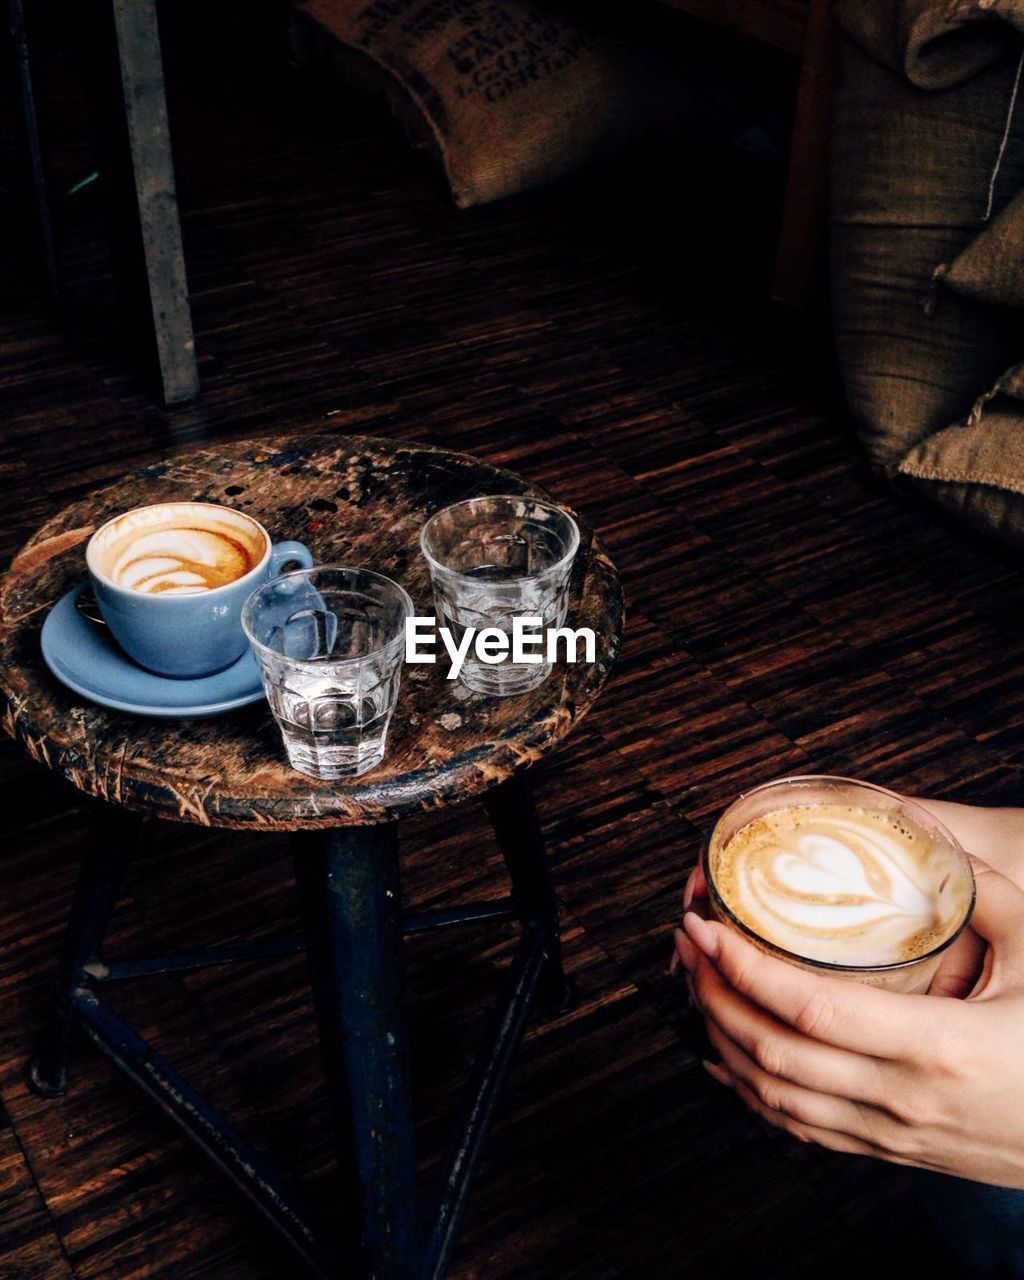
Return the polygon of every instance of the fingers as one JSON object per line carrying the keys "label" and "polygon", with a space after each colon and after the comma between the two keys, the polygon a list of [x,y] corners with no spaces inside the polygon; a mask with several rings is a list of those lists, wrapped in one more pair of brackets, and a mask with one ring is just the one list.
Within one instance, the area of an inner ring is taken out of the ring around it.
{"label": "fingers", "polygon": [[908,1159],[894,1154],[872,1143],[845,1133],[805,1123],[768,1106],[742,1081],[732,1076],[730,1072],[706,1063],[705,1068],[718,1082],[734,1090],[747,1107],[769,1124],[804,1142],[811,1142],[834,1151],[870,1156],[901,1164],[913,1162]]}
{"label": "fingers", "polygon": [[[684,890],[683,907],[684,913],[697,905],[703,908],[708,895],[706,881],[699,858],[688,876]],[[686,963],[682,956],[681,947],[692,947],[681,930],[675,929],[675,945],[669,966],[669,975],[677,973],[681,963]]]}
{"label": "fingers", "polygon": [[967,997],[975,988],[983,972],[986,944],[972,929],[967,929],[943,956],[929,989],[929,995],[961,999]]}
{"label": "fingers", "polygon": [[697,952],[693,944],[681,929],[677,928],[674,931],[674,947],[670,962],[669,973],[673,976],[678,970],[681,964],[689,971],[696,966]]}
{"label": "fingers", "polygon": [[820,1042],[799,1034],[737,992],[710,963],[702,958],[691,971],[694,998],[706,1016],[709,1036],[713,1025],[739,1047],[763,1075],[820,1093],[883,1106],[893,1087],[894,1064],[879,1063],[876,1059]]}
{"label": "fingers", "polygon": [[836,1047],[885,1060],[917,1060],[923,1045],[927,1044],[943,1029],[934,1016],[937,1003],[927,996],[890,993],[852,981],[822,976],[762,953],[735,932],[716,922],[705,922],[691,912],[683,920],[688,938],[710,959],[734,989],[802,1035]]}
{"label": "fingers", "polygon": [[684,912],[689,910],[694,901],[708,898],[707,885],[702,866],[699,860],[689,875],[684,892],[684,900],[683,904]]}
{"label": "fingers", "polygon": [[848,1099],[808,1089],[787,1080],[770,1075],[761,1068],[710,1019],[706,1027],[708,1037],[734,1082],[741,1082],[764,1108],[797,1123],[821,1130],[836,1132],[867,1143],[875,1143],[877,1135],[897,1126],[894,1118],[872,1108],[862,1106]]}
{"label": "fingers", "polygon": [[996,954],[996,963],[1000,969],[1018,976],[1024,971],[1024,892],[1011,881],[994,870],[979,859],[972,857],[976,888],[976,900],[970,928],[991,944]]}

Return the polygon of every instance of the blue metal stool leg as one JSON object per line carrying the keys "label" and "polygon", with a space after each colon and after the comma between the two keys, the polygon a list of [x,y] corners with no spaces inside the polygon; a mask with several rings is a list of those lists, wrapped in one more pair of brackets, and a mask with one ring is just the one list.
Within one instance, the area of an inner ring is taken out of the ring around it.
{"label": "blue metal stool leg", "polygon": [[[279,939],[253,947],[224,947],[173,955],[104,962],[98,952],[140,819],[115,805],[99,808],[85,851],[64,942],[53,1013],[29,1073],[31,1088],[45,1097],[64,1091],[71,1031],[76,1023],[117,1066],[151,1096],[242,1190],[318,1276],[339,1274],[363,1280],[440,1280],[446,1274],[469,1193],[508,1073],[537,993],[566,1008],[571,989],[561,965],[556,905],[536,814],[527,784],[513,780],[490,794],[487,805],[513,882],[513,899],[465,905],[402,920],[396,826],[297,832],[292,850],[330,1103],[335,1116],[342,1190],[330,1231],[324,1231],[260,1155],[99,997],[104,982],[293,952],[295,939]],[[402,933],[481,919],[507,919],[515,911],[523,926],[506,985],[468,1082],[421,1250],[411,1091],[403,1007]]]}
{"label": "blue metal stool leg", "polygon": [[63,942],[54,1002],[36,1054],[29,1063],[27,1073],[29,1087],[40,1096],[50,1098],[65,1093],[74,1013],[74,993],[85,982],[85,966],[96,960],[116,898],[127,860],[135,844],[142,818],[119,806],[101,805],[94,813],[76,884],[71,911]]}
{"label": "blue metal stool leg", "polygon": [[559,938],[558,908],[550,877],[546,851],[531,788],[521,774],[486,793],[484,801],[511,879],[518,917],[525,928],[530,922],[539,922],[547,926],[550,933],[547,958],[539,990],[541,1001],[558,1012],[567,1012],[576,1001],[575,984],[565,975]]}
{"label": "blue metal stool leg", "polygon": [[405,1025],[402,1009],[403,959],[396,827],[392,825],[368,828],[341,828],[295,835],[294,864],[327,1081],[337,1128],[340,1163],[361,1239],[366,1274],[376,1280],[413,1280],[418,1270],[417,1207],[414,1130]]}

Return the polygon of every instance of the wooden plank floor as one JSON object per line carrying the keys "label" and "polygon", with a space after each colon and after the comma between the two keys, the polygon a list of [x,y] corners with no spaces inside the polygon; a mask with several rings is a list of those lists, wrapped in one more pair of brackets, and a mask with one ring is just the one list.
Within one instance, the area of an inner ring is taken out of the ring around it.
{"label": "wooden plank floor", "polygon": [[[670,930],[704,825],[740,788],[789,770],[838,771],[908,790],[990,802],[1024,799],[1024,681],[1020,680],[1024,583],[1010,558],[897,499],[872,481],[835,403],[821,321],[791,322],[765,307],[776,191],[772,173],[686,134],[605,163],[560,186],[496,207],[460,214],[390,129],[343,98],[332,125],[275,99],[180,76],[171,101],[203,394],[197,406],[165,414],[134,383],[117,358],[97,213],[90,194],[57,207],[78,336],[68,343],[45,320],[21,257],[10,264],[0,325],[2,546],[7,559],[36,524],[68,498],[181,447],[271,429],[358,431],[445,444],[519,470],[586,514],[618,561],[629,597],[628,637],[620,667],[597,708],[539,778],[539,798],[582,1001],[570,1016],[532,1026],[483,1169],[452,1274],[462,1280],[612,1280],[822,1275],[871,1241],[874,1255],[952,1272],[901,1171],[796,1145],[762,1128],[700,1071],[681,983],[667,975]],[[296,1274],[266,1229],[150,1106],[84,1047],[67,1097],[46,1103],[27,1093],[21,1073],[42,1016],[82,835],[78,797],[4,742],[0,748],[7,825],[0,899],[0,1276],[18,1280],[252,1280]],[[335,1192],[328,1123],[301,960],[160,980],[123,991],[123,1005],[156,1043],[327,1209]],[[116,915],[111,951],[287,929],[294,916],[288,859],[274,840],[154,825]],[[511,940],[502,929],[410,942],[411,1015],[424,1175],[435,1172],[450,1108]],[[403,844],[406,895],[416,905],[496,892],[502,875],[484,820],[473,807],[412,823]],[[68,187],[92,168],[71,82],[55,78],[48,110],[55,186]]]}

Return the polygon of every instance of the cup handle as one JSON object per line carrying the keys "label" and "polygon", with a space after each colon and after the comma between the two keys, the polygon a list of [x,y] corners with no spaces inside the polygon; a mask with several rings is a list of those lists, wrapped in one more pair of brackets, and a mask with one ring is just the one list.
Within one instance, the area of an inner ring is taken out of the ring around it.
{"label": "cup handle", "polygon": [[286,540],[272,545],[270,558],[269,577],[275,577],[284,571],[285,566],[297,564],[300,569],[311,569],[314,564],[314,557],[308,548],[300,542]]}

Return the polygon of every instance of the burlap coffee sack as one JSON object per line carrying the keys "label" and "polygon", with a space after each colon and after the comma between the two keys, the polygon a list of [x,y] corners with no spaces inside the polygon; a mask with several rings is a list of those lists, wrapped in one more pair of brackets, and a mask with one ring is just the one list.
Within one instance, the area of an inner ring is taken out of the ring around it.
{"label": "burlap coffee sack", "polygon": [[1024,41],[1024,0],[838,0],[833,8],[845,33],[846,76],[838,99],[833,159],[833,273],[838,347],[850,406],[870,455],[877,465],[976,527],[1024,546],[1024,363],[1024,326],[1017,308],[1024,305]]}
{"label": "burlap coffee sack", "polygon": [[966,80],[940,91],[921,89],[850,39],[844,42],[843,78],[837,95],[831,154],[830,249],[837,349],[850,410],[873,463],[891,474],[910,448],[931,434],[967,417],[973,404],[1021,354],[1018,318],[1008,309],[992,307],[942,285],[941,275],[985,227],[990,206],[997,213],[1024,188],[1024,111],[1016,112],[1008,136],[1003,133],[1016,82],[1021,42],[1016,32],[1003,23],[1003,54]]}
{"label": "burlap coffee sack", "polygon": [[1024,0],[833,0],[833,12],[840,26],[865,52],[919,88],[940,89],[961,83],[1001,58],[1006,46],[1002,24],[1019,20],[1024,9]]}
{"label": "burlap coffee sack", "polygon": [[937,270],[937,277],[944,285],[978,301],[1000,306],[1024,307],[1024,192],[1022,192],[970,242],[964,250],[949,264],[942,264]]}
{"label": "burlap coffee sack", "polygon": [[1024,387],[1024,367],[1017,366],[997,386],[1014,384],[1017,393],[1010,395],[998,389],[982,399],[965,421],[945,428],[915,446],[900,463],[899,475],[923,494],[978,529],[1024,548],[1024,407],[1018,398]]}
{"label": "burlap coffee sack", "polygon": [[555,8],[507,0],[300,0],[297,11],[340,46],[343,73],[366,84],[366,75],[352,61],[356,55],[388,77],[387,96],[412,137],[426,142],[442,162],[457,205],[465,207],[493,200],[545,182],[634,137],[652,124],[678,118],[688,95],[671,68],[649,52]]}

